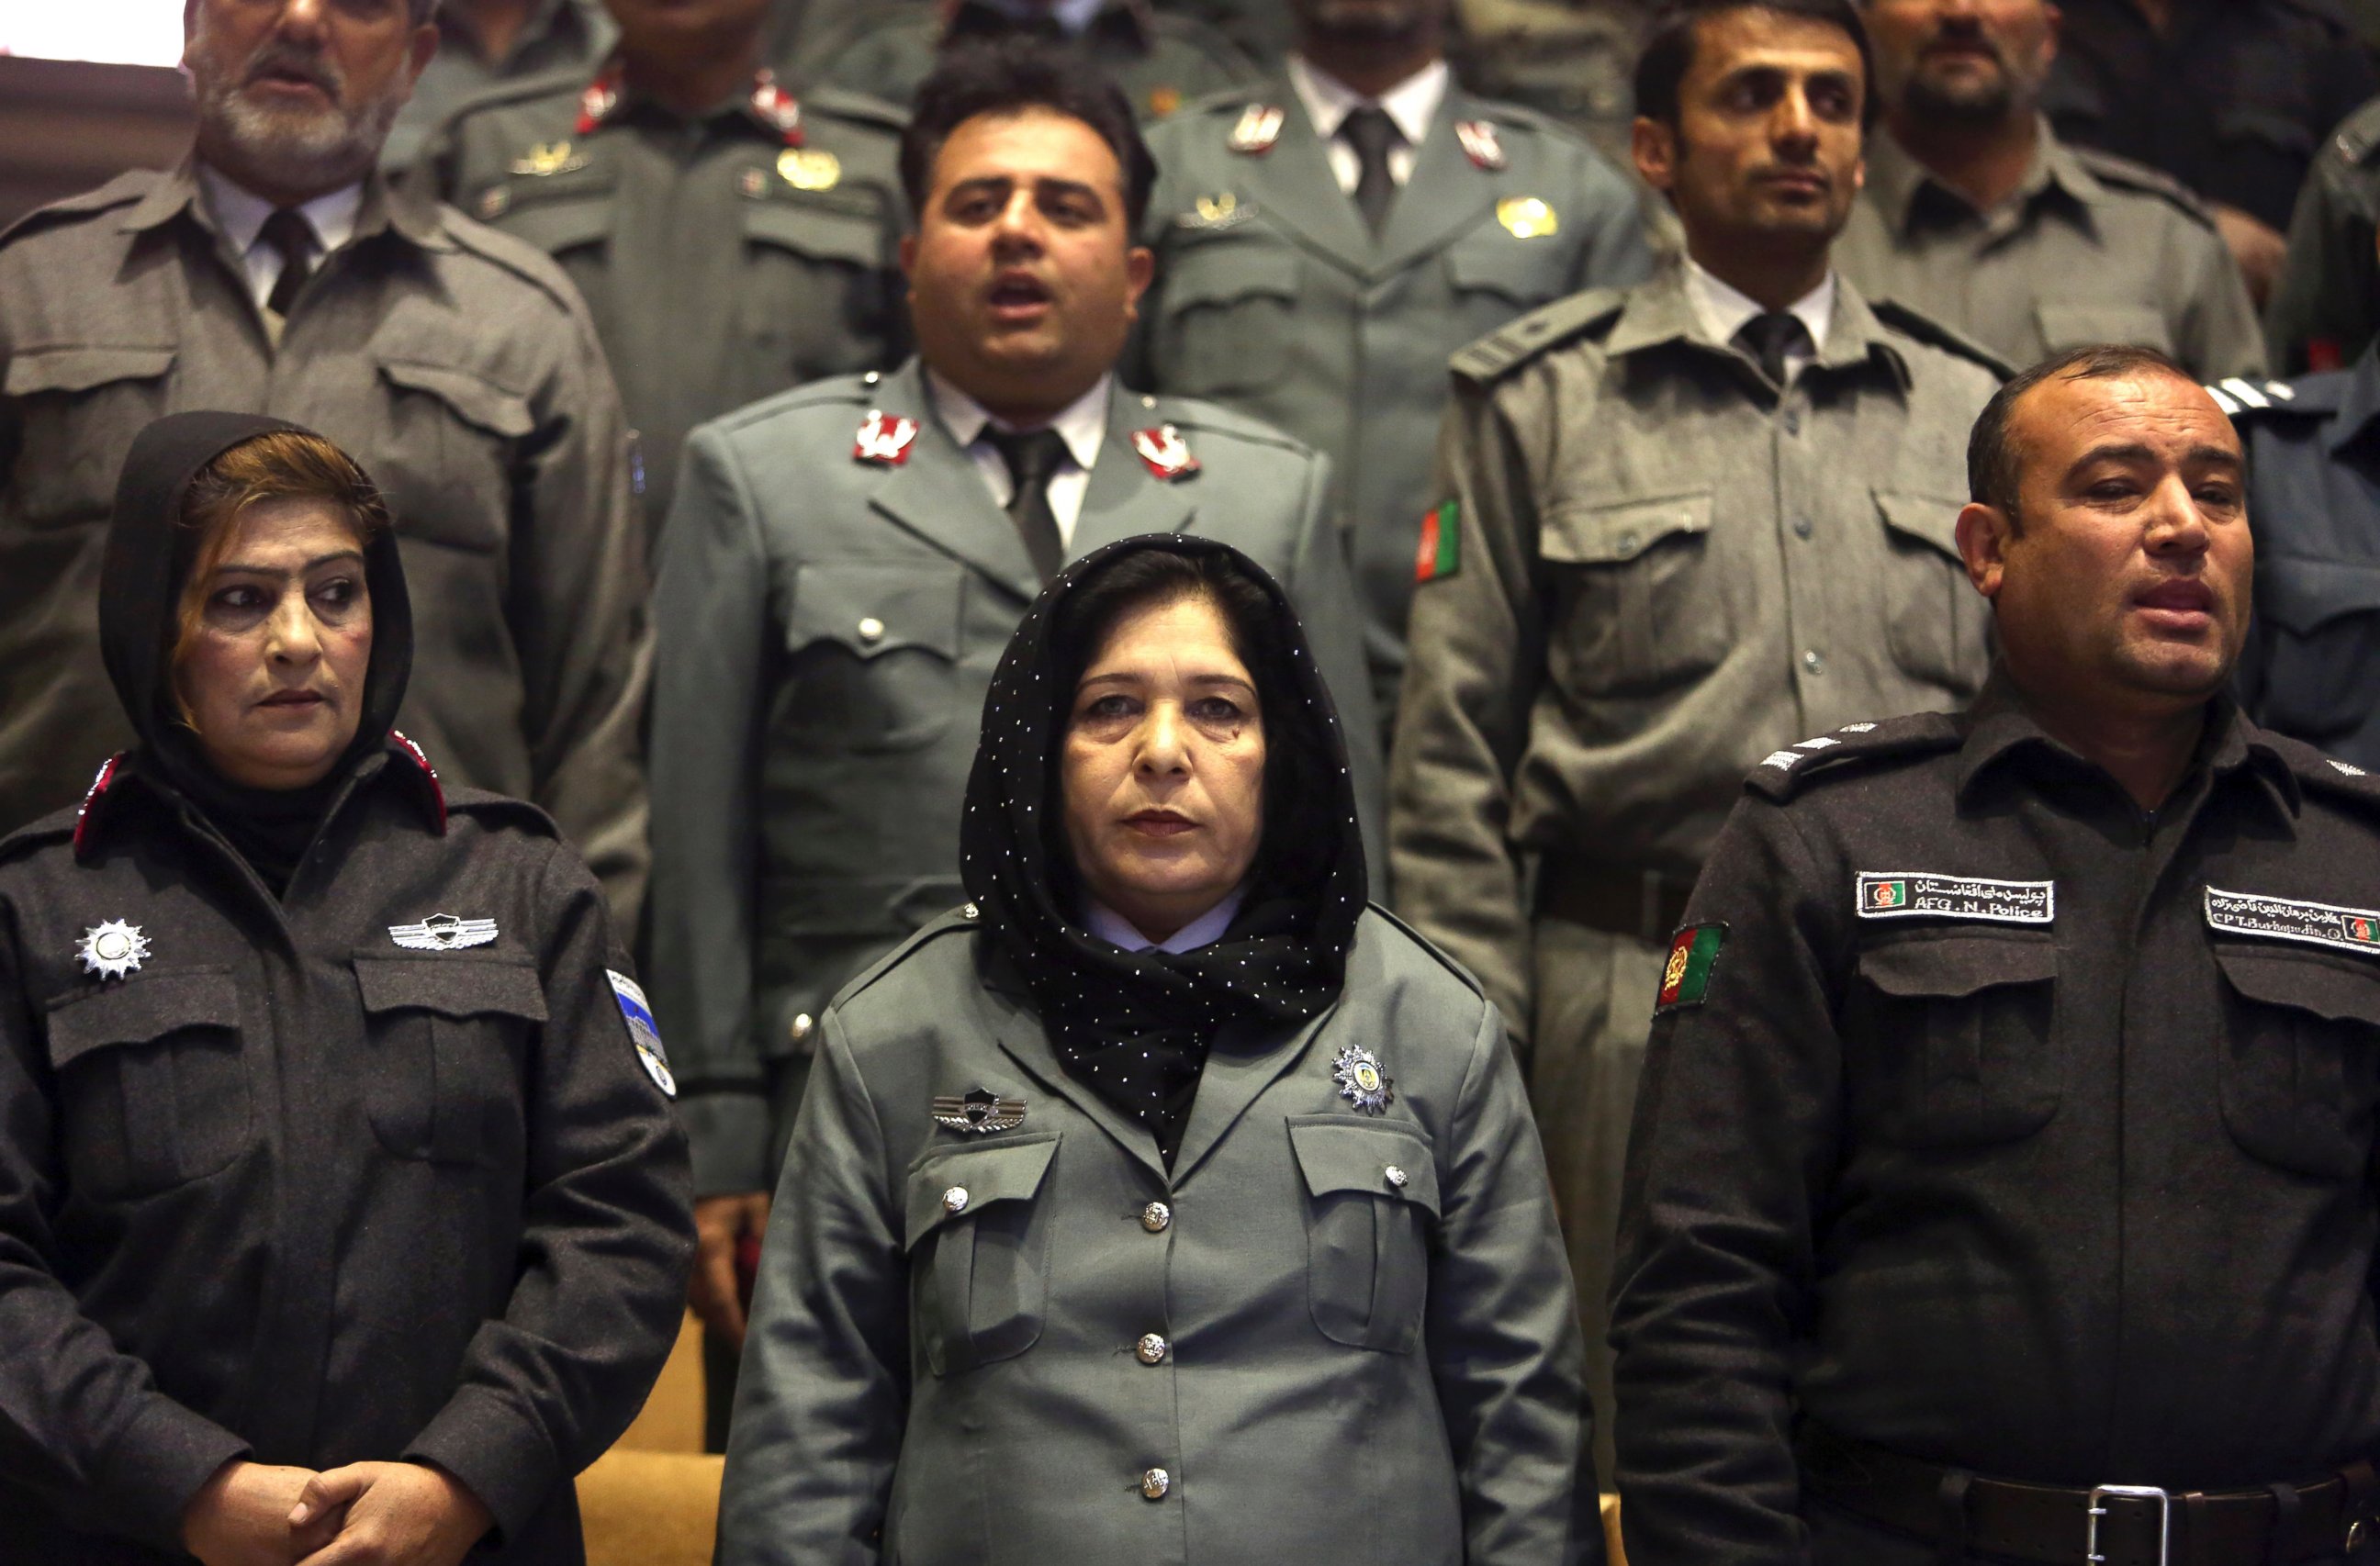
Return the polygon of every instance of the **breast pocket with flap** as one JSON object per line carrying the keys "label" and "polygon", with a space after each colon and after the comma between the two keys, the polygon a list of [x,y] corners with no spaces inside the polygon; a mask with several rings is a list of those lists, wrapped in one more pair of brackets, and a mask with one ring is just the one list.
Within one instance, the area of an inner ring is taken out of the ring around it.
{"label": "breast pocket with flap", "polygon": [[372,472],[388,492],[407,539],[485,552],[497,552],[508,538],[516,450],[536,425],[528,398],[465,367],[424,360],[382,358],[377,365],[390,399],[386,435],[373,452]]}
{"label": "breast pocket with flap", "polygon": [[503,1167],[523,1146],[525,1121],[522,1083],[533,1031],[548,1019],[540,975],[528,960],[434,956],[393,956],[374,951],[356,953],[353,966],[367,1023],[370,1075],[365,1091],[366,1110],[382,1146],[399,1158],[455,1164],[480,1163]]}
{"label": "breast pocket with flap", "polygon": [[220,1171],[249,1147],[253,1136],[248,1060],[243,1050],[238,993],[228,967],[148,972],[69,995],[54,1003],[46,1020],[47,1050],[61,1097],[60,1137],[72,1189],[103,1200],[143,1196]]}
{"label": "breast pocket with flap", "polygon": [[904,1210],[911,1290],[911,1331],[936,1377],[953,1376],[1023,1354],[1038,1341],[1044,1327],[1052,1221],[1040,1192],[1061,1135],[1048,1133],[975,1145],[935,1147],[917,1161],[908,1176]]}
{"label": "breast pocket with flap", "polygon": [[1915,1148],[1971,1147],[2014,1140],[2035,1134],[2054,1120],[2063,1099],[2063,1059],[2054,1025],[2058,953],[2047,936],[1951,931],[1874,944],[1857,954],[1857,979],[1846,1000],[1847,1076],[1852,1117],[1881,1141]]}
{"label": "breast pocket with flap", "polygon": [[1949,498],[1878,490],[1873,495],[1886,532],[1885,580],[1879,585],[1887,597],[1887,641],[1895,662],[1907,675],[1964,697],[1979,690],[1989,661],[1989,604],[1969,582],[1955,540],[1956,520],[1964,502]]}
{"label": "breast pocket with flap", "polygon": [[1291,1116],[1287,1129],[1307,1191],[1309,1301],[1315,1325],[1325,1337],[1351,1347],[1410,1354],[1419,1341],[1427,1298],[1430,1252],[1439,1212],[1439,1192],[1431,1144],[1420,1126],[1395,1121],[1361,1122],[1345,1115]]}
{"label": "breast pocket with flap", "polygon": [[1556,595],[1555,629],[1548,653],[1557,685],[1595,696],[1647,695],[1697,677],[1719,664],[1736,638],[1729,586],[1708,560],[1715,496],[1706,489],[1663,494],[1549,504],[1540,533],[1539,554],[1553,569]]}
{"label": "breast pocket with flap", "polygon": [[1182,246],[1167,256],[1155,359],[1165,391],[1186,395],[1245,395],[1270,389],[1286,371],[1299,284],[1299,261],[1285,243],[1257,233],[1245,238],[1208,239]]}
{"label": "breast pocket with flap", "polygon": [[15,492],[20,518],[30,527],[52,527],[99,522],[108,516],[123,458],[136,433],[164,412],[169,373],[177,355],[172,346],[87,344],[17,349],[8,359],[0,389],[23,424],[12,471],[0,472],[0,484]]}
{"label": "breast pocket with flap", "polygon": [[2234,1140],[2252,1155],[2284,1170],[2335,1181],[2362,1181],[2372,1155],[2375,1095],[2380,1092],[2380,966],[2368,958],[2296,951],[2272,943],[2216,941],[2213,953],[2227,987],[2227,1022],[2218,1038],[2218,1081],[2223,1119]]}
{"label": "breast pocket with flap", "polygon": [[2264,699],[2258,721],[2289,734],[2329,748],[2361,731],[2374,717],[2374,692],[2380,687],[2380,563],[2313,559],[2278,554],[2257,559],[2255,574],[2255,611],[2269,637],[2270,652],[2263,681]]}
{"label": "breast pocket with flap", "polygon": [[788,735],[822,749],[876,753],[922,748],[941,735],[952,721],[956,703],[965,571],[959,566],[916,560],[804,563],[795,573],[784,638],[792,667],[778,717]]}

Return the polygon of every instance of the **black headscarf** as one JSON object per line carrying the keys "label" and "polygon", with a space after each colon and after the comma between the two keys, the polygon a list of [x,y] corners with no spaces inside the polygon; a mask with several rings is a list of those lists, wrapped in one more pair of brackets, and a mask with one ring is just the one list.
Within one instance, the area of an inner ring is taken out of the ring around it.
{"label": "black headscarf", "polygon": [[[962,824],[963,880],[985,924],[1025,978],[1063,1067],[1127,1116],[1149,1126],[1169,1166],[1178,1147],[1210,1044],[1232,1024],[1264,1030],[1307,1021],[1335,1003],[1366,892],[1364,855],[1337,713],[1286,596],[1262,569],[1226,544],[1185,535],[1153,535],[1112,543],[1071,564],[1047,587],[1011,640],[991,685]],[[1069,602],[1120,562],[1152,549],[1188,555],[1221,554],[1261,589],[1272,604],[1271,650],[1244,648],[1262,709],[1267,752],[1264,834],[1236,917],[1220,940],[1189,953],[1125,952],[1088,931],[1064,830],[1060,755],[1080,669],[1065,666]]]}
{"label": "black headscarf", "polygon": [[357,735],[326,778],[310,787],[282,791],[241,786],[217,774],[175,707],[170,662],[177,633],[180,599],[201,541],[198,530],[179,525],[186,493],[198,475],[225,452],[263,434],[313,432],[284,420],[223,411],[170,414],[148,425],[133,442],[121,473],[102,564],[100,622],[103,659],[139,741],[132,763],[144,776],[188,799],[225,835],[278,895],[315,832],[334,794],[360,762],[385,751],[409,673],[413,645],[409,602],[393,529],[381,528],[364,548],[373,623],[373,638]]}

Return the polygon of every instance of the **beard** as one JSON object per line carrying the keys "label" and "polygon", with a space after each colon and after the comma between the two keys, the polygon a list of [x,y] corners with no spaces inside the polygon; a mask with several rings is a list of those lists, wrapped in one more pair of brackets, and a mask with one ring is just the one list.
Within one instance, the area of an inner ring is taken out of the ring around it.
{"label": "beard", "polygon": [[[392,126],[410,94],[410,84],[400,71],[376,99],[348,103],[346,75],[329,55],[270,37],[234,68],[212,58],[203,6],[193,47],[191,72],[197,116],[206,140],[230,155],[238,169],[269,176],[273,184],[289,188],[333,189],[359,178],[376,163]],[[246,94],[249,86],[273,68],[294,71],[319,85],[330,102],[320,110],[261,103]]]}
{"label": "beard", "polygon": [[1414,38],[1427,26],[1439,0],[1295,0],[1293,9],[1302,26],[1323,37],[1352,42],[1399,42]]}
{"label": "beard", "polygon": [[2007,118],[2017,105],[2017,85],[2004,59],[1999,61],[1998,74],[1987,79],[1944,80],[1928,72],[1922,63],[1908,79],[1902,94],[1903,106],[1912,115],[1970,127],[1996,125]]}

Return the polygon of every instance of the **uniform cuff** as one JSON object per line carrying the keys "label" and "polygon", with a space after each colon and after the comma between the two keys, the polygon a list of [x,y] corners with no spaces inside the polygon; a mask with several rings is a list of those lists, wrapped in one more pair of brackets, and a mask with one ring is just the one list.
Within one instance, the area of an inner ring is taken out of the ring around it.
{"label": "uniform cuff", "polygon": [[560,1475],[558,1460],[542,1429],[497,1395],[480,1386],[462,1388],[401,1456],[404,1461],[432,1463],[467,1487],[492,1516],[501,1538],[516,1539],[547,1501]]}
{"label": "uniform cuff", "polygon": [[769,1178],[770,1102],[762,1093],[728,1090],[687,1092],[675,1106],[689,1142],[695,1198],[770,1192],[772,1183]]}
{"label": "uniform cuff", "polygon": [[249,1454],[249,1443],[207,1418],[161,1395],[156,1398],[114,1445],[97,1476],[114,1527],[179,1557],[183,1517],[191,1500],[225,1463]]}

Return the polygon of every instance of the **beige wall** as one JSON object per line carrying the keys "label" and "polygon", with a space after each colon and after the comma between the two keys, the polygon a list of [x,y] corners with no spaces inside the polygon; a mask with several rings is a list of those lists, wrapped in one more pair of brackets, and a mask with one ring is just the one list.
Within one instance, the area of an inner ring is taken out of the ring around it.
{"label": "beige wall", "polygon": [[99,186],[130,166],[166,167],[179,161],[190,137],[190,116],[185,83],[178,71],[165,68],[50,61],[0,55],[0,226],[42,204]]}

